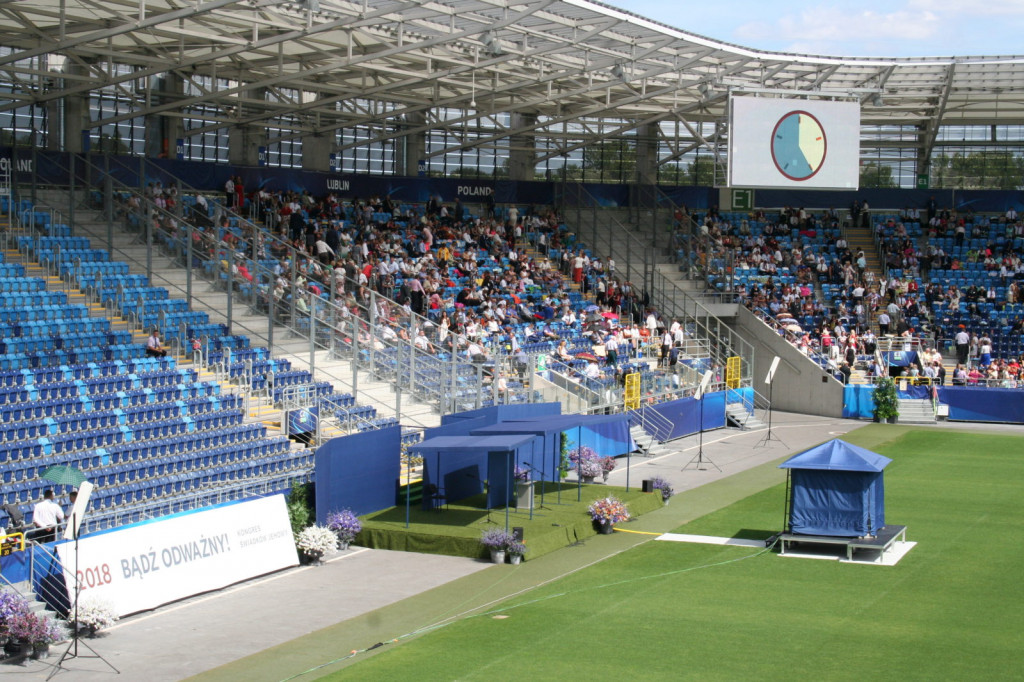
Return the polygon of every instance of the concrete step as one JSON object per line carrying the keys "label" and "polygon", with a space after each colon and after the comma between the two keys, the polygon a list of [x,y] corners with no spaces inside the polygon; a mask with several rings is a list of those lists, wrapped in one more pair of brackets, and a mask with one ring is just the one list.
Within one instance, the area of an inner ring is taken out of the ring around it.
{"label": "concrete step", "polygon": [[645,457],[654,456],[655,452],[661,445],[652,435],[648,433],[641,427],[633,424],[630,428],[630,434],[636,446],[636,451]]}
{"label": "concrete step", "polygon": [[29,603],[31,611],[42,614],[46,609],[46,604],[36,599],[36,596],[29,581],[23,581],[9,585],[11,589],[26,599]]}
{"label": "concrete step", "polygon": [[752,413],[747,411],[746,407],[740,403],[731,403],[726,405],[726,411],[727,425],[731,426],[747,431],[758,430],[766,428],[768,426]]}
{"label": "concrete step", "polygon": [[934,411],[930,400],[900,399],[898,405],[899,417],[899,421],[903,423],[935,423]]}

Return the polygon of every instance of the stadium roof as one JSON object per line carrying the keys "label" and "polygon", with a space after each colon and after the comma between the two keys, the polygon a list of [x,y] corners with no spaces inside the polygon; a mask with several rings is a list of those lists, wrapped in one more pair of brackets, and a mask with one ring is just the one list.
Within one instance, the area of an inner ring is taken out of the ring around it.
{"label": "stadium roof", "polygon": [[[863,124],[919,125],[921,136],[907,143],[929,149],[941,124],[1024,123],[1024,57],[840,58],[759,51],[692,34],[604,4],[583,0],[158,0],[11,0],[0,4],[0,79],[17,85],[0,100],[0,111],[106,87],[132,97],[134,106],[91,122],[97,127],[148,114],[200,118],[208,130],[270,121],[297,137],[370,123],[392,122],[397,129],[379,133],[384,137],[492,118],[494,138],[537,132],[580,119],[605,119],[615,122],[594,136],[621,134],[642,124],[679,119],[700,145],[705,142],[693,123],[723,120],[729,92],[861,100]],[[192,85],[178,93],[152,93],[150,77],[172,72]],[[476,137],[465,146],[488,141]]]}

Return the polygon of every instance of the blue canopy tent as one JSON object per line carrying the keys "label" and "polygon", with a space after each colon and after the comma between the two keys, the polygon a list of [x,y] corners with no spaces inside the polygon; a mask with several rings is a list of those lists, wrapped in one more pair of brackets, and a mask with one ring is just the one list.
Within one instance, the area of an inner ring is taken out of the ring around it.
{"label": "blue canopy tent", "polygon": [[837,438],[793,456],[778,467],[788,470],[787,511],[787,531],[795,534],[842,537],[864,537],[876,535],[879,528],[885,525],[883,470],[892,461],[886,457],[838,439]]}
{"label": "blue canopy tent", "polygon": [[[636,447],[630,434],[628,416],[624,414],[600,415],[566,414],[505,421],[473,430],[473,435],[508,434],[533,434],[542,439],[541,451],[530,461],[531,477],[537,480],[557,482],[561,480],[558,469],[561,451],[561,435],[566,432],[569,436],[569,447],[582,444],[591,447],[601,455],[614,456],[631,453]],[[629,487],[629,469],[627,464],[627,491]],[[542,505],[545,487],[541,486]],[[558,486],[559,498],[562,490]]]}
{"label": "blue canopy tent", "polygon": [[[484,481],[488,481],[486,508],[506,506],[506,531],[508,526],[508,506],[512,501],[514,486],[514,465],[526,458],[531,459],[537,450],[536,443],[538,437],[532,434],[503,434],[487,436],[437,436],[408,447],[409,451],[420,454],[424,462],[423,481],[425,488],[434,484],[443,491],[447,499],[460,499],[484,491]],[[434,502],[424,497],[424,508],[430,507]],[[407,498],[407,520],[409,503]]]}

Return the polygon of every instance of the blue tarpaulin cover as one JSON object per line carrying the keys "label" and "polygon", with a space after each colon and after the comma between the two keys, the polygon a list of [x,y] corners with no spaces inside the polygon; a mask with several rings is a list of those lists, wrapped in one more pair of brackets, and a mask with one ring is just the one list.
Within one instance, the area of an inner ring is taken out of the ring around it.
{"label": "blue tarpaulin cover", "polygon": [[878,529],[885,524],[883,470],[892,460],[837,438],[791,457],[779,467],[790,469],[789,532],[810,535],[857,537],[876,534]]}

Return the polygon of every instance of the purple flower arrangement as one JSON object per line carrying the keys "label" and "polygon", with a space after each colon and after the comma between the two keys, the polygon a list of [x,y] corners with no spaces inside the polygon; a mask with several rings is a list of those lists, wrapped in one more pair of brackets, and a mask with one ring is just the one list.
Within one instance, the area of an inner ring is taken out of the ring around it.
{"label": "purple flower arrangement", "polygon": [[530,478],[530,469],[516,466],[514,470],[514,477],[516,481],[520,483],[524,483],[529,482]]}
{"label": "purple flower arrangement", "polygon": [[50,644],[66,638],[67,633],[64,627],[52,617],[35,613],[30,610],[16,614],[7,620],[6,625],[10,636],[20,641],[35,644]]}
{"label": "purple flower arrangement", "polygon": [[357,516],[349,509],[331,512],[327,516],[327,527],[336,533],[342,542],[351,542],[362,529],[361,523]]}
{"label": "purple flower arrangement", "polygon": [[665,479],[659,476],[656,476],[651,479],[651,484],[654,489],[660,490],[664,501],[666,501],[674,495],[674,490],[671,484]]}
{"label": "purple flower arrangement", "polygon": [[480,542],[490,550],[505,551],[514,540],[513,536],[503,529],[497,528],[492,528],[483,532]]}
{"label": "purple flower arrangement", "polygon": [[569,456],[569,460],[575,467],[579,476],[592,478],[601,475],[603,471],[600,457],[593,449],[588,446],[581,446],[570,451]]}
{"label": "purple flower arrangement", "polygon": [[603,473],[609,473],[616,468],[616,459],[610,456],[605,457],[600,459],[601,468]]}
{"label": "purple flower arrangement", "polygon": [[20,616],[30,611],[30,607],[28,601],[21,595],[11,590],[3,589],[0,592],[0,633],[9,627],[9,622],[16,617]]}

